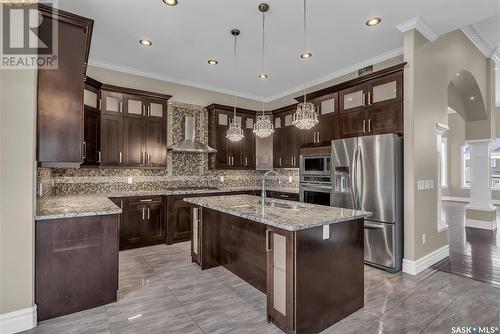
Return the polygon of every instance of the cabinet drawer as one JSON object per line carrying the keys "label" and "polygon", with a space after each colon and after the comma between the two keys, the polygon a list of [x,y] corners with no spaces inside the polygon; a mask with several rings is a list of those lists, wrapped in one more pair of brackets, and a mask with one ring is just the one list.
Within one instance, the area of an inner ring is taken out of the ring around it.
{"label": "cabinet drawer", "polygon": [[142,197],[134,197],[129,199],[128,203],[131,205],[136,205],[140,204],[144,205],[151,204],[155,204],[162,203],[163,201],[163,197],[161,196],[146,196]]}

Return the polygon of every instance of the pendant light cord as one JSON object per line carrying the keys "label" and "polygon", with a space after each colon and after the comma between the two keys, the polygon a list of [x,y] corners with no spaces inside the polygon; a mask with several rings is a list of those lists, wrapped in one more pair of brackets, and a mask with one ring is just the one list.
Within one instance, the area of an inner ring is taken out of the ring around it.
{"label": "pendant light cord", "polygon": [[265,49],[265,12],[262,12],[263,16],[262,14],[262,73],[265,73],[264,69]]}
{"label": "pendant light cord", "polygon": [[[306,11],[306,0],[304,0],[303,3],[303,49],[306,50],[307,50],[306,43],[306,22],[307,18]],[[304,100],[303,102],[305,105],[306,101],[306,90],[305,81],[304,84]]]}
{"label": "pendant light cord", "polygon": [[[237,64],[236,59],[237,55],[236,50],[237,41],[237,37],[238,36],[234,35],[234,75],[236,79],[236,74]],[[236,120],[236,95],[233,95],[234,113],[233,124]]]}

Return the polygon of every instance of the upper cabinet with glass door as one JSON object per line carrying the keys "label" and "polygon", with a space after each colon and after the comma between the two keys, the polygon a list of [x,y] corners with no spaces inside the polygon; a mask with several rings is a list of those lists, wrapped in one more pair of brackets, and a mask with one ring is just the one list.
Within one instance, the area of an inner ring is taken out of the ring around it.
{"label": "upper cabinet with glass door", "polygon": [[369,91],[369,87],[366,83],[349,88],[343,90],[339,92],[339,106],[340,112],[352,112],[362,110],[366,108],[367,104],[367,96]]}
{"label": "upper cabinet with glass door", "polygon": [[318,112],[319,116],[334,116],[338,114],[338,93],[336,92],[334,93],[328,94],[317,98],[312,101],[314,104]]}
{"label": "upper cabinet with glass door", "polygon": [[123,93],[118,92],[104,89],[101,89],[101,109],[102,113],[110,115],[122,115],[123,111],[123,101],[124,97]]}
{"label": "upper cabinet with glass door", "polygon": [[101,83],[87,76],[85,80],[84,97],[84,102],[85,110],[89,110],[96,111],[100,109],[100,89]]}
{"label": "upper cabinet with glass door", "polygon": [[373,80],[369,82],[369,87],[367,97],[367,105],[371,107],[372,106],[383,106],[395,103],[402,102],[402,91],[403,83],[402,85],[403,76],[402,72],[398,72],[378,79]]}

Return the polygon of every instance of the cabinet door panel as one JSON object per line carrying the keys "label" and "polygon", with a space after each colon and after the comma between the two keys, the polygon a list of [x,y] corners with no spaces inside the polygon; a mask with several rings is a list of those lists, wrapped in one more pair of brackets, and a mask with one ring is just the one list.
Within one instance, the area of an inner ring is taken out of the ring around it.
{"label": "cabinet door panel", "polygon": [[146,122],[146,143],[147,161],[147,165],[157,167],[166,166],[167,150],[166,144],[167,138],[167,124],[163,122],[153,121],[152,122],[149,118]]}
{"label": "cabinet door panel", "polygon": [[146,107],[146,103],[144,98],[140,96],[138,96],[126,94],[125,96],[124,94],[124,112],[125,116],[130,117],[136,117],[141,118],[145,116]]}
{"label": "cabinet door panel", "polygon": [[145,243],[146,239],[147,231],[146,226],[147,222],[145,218],[146,218],[146,210],[145,206],[139,205],[137,206],[128,204],[123,214],[123,227],[120,232],[121,232],[121,240],[124,247],[122,248],[130,248],[134,246],[140,245]]}
{"label": "cabinet door panel", "polygon": [[396,73],[370,82],[370,98],[368,102],[370,106],[375,106],[379,107],[397,103],[402,101],[403,90],[402,79],[403,81],[402,73]]}
{"label": "cabinet door panel", "polygon": [[147,241],[152,243],[164,241],[165,237],[165,226],[164,209],[165,209],[164,205],[148,205],[147,210],[148,210],[147,214],[148,224]]}
{"label": "cabinet door panel", "polygon": [[390,105],[383,107],[370,110],[366,113],[369,121],[368,126],[369,134],[399,133],[403,132],[402,112],[401,103]]}
{"label": "cabinet door panel", "polygon": [[366,117],[366,113],[363,109],[362,111],[356,111],[345,113],[340,115],[340,125],[343,138],[353,137],[365,135],[367,131]]}
{"label": "cabinet door panel", "polygon": [[366,85],[360,85],[354,87],[343,90],[339,92],[339,109],[341,113],[346,112],[352,112],[361,110],[365,109],[367,104],[366,99],[368,88]]}
{"label": "cabinet door panel", "polygon": [[148,102],[147,109],[148,107],[148,114],[147,112],[148,117],[155,120],[159,120],[166,121],[167,117],[167,102],[163,100],[150,99]]}
{"label": "cabinet door panel", "polygon": [[101,165],[113,166],[117,166],[122,163],[123,127],[123,116],[113,116],[102,114],[101,117]]}
{"label": "cabinet door panel", "polygon": [[84,164],[89,165],[94,165],[99,163],[99,155],[98,151],[100,150],[100,118],[98,112],[85,111],[84,118],[84,140],[85,144],[84,147],[85,152],[84,159]]}
{"label": "cabinet door panel", "polygon": [[84,105],[95,109],[98,109],[98,93],[92,90],[86,88],[84,91]]}
{"label": "cabinet door panel", "polygon": [[123,94],[121,93],[111,91],[101,90],[101,103],[102,113],[112,115],[116,115],[122,113],[123,109]]}
{"label": "cabinet door panel", "polygon": [[141,118],[124,117],[124,152],[123,161],[124,165],[131,166],[144,166],[145,154],[144,139],[145,131],[144,129],[145,125],[145,120]]}
{"label": "cabinet door panel", "polygon": [[322,117],[320,120],[320,128],[319,141],[323,142],[324,141],[328,141],[336,139],[340,138],[339,137],[338,122],[338,116],[329,116],[327,117]]}
{"label": "cabinet door panel", "polygon": [[168,237],[169,242],[177,242],[186,241],[191,239],[191,231],[192,227],[191,220],[191,209],[192,205],[188,203],[183,201],[184,196],[168,196],[167,200],[167,204],[168,226],[169,224],[168,233],[170,234]]}

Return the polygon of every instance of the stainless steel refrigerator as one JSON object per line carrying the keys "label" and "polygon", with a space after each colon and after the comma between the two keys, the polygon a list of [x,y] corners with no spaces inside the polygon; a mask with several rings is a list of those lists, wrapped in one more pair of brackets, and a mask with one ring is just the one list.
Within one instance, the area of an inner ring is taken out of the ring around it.
{"label": "stainless steel refrigerator", "polygon": [[387,134],[337,140],[332,141],[332,149],[333,197],[332,202],[333,206],[357,209],[373,212],[373,215],[365,220],[364,233],[364,253],[365,263],[393,272],[401,270],[403,253],[403,151],[402,138],[393,134]]}

